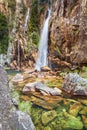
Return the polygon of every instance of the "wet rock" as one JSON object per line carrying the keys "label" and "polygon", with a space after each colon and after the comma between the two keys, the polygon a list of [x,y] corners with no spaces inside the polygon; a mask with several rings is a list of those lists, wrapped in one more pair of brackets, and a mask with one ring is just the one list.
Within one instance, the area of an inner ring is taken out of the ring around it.
{"label": "wet rock", "polygon": [[63,112],[61,113],[57,116],[61,117],[60,122],[62,126],[62,129],[78,129],[76,130],[81,129],[83,128],[83,123],[80,121],[81,120],[71,115],[66,112]]}
{"label": "wet rock", "polygon": [[69,113],[74,116],[76,117],[81,109],[82,107],[83,106],[79,103],[74,103],[74,104],[70,106]]}
{"label": "wet rock", "polygon": [[18,130],[35,130],[35,128],[31,119],[29,115],[23,112],[16,110],[13,112],[14,121],[16,130],[17,129]]}
{"label": "wet rock", "polygon": [[83,115],[87,115],[87,106],[84,106],[83,108],[79,113]]}
{"label": "wet rock", "polygon": [[83,115],[82,114],[82,119],[85,127],[87,130],[87,116]]}
{"label": "wet rock", "polygon": [[33,102],[33,104],[35,104],[45,109],[50,110],[51,110],[57,107],[57,105],[64,99],[62,97],[58,96],[44,95],[42,95],[38,93],[32,92],[33,97],[32,95],[29,100]]}
{"label": "wet rock", "polygon": [[54,119],[57,115],[56,111],[52,110],[53,111],[50,111],[42,113],[42,118],[41,116],[42,122],[45,126],[46,125]]}
{"label": "wet rock", "polygon": [[78,101],[85,105],[87,105],[87,100],[85,99],[78,99]]}
{"label": "wet rock", "polygon": [[44,67],[43,68],[42,66],[41,71],[48,72],[46,71],[51,71],[51,69],[47,66]]}
{"label": "wet rock", "polygon": [[76,73],[70,74],[72,73],[70,73],[66,75],[65,78],[62,88],[62,90],[63,90],[67,93],[72,94],[70,95],[81,96],[87,96],[87,79],[85,79],[81,77]]}
{"label": "wet rock", "polygon": [[61,95],[61,90],[55,87],[56,88],[50,88],[44,84],[40,82],[33,82],[35,83],[30,83],[26,84],[24,88],[23,89],[23,93],[25,93],[25,94],[31,91],[40,91],[38,92],[42,93],[42,95]]}
{"label": "wet rock", "polygon": [[45,130],[50,130],[52,129],[48,126],[43,129]]}

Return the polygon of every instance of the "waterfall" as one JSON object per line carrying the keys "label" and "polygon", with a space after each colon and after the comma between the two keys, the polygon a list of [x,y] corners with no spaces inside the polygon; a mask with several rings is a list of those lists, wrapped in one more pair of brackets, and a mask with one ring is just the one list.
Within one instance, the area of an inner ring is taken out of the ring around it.
{"label": "waterfall", "polygon": [[41,34],[41,36],[39,44],[38,53],[38,57],[36,62],[36,66],[35,69],[39,71],[40,71],[41,67],[48,66],[47,56],[48,50],[48,33],[49,29],[48,31],[49,26],[49,22],[51,10],[48,10],[46,16],[45,22],[44,22]]}
{"label": "waterfall", "polygon": [[20,55],[20,41],[18,39],[18,70],[19,72],[21,68],[21,64]]}
{"label": "waterfall", "polygon": [[30,8],[28,8],[26,15],[26,16],[23,28],[24,30],[24,35],[27,28],[28,21],[30,16]]}
{"label": "waterfall", "polygon": [[9,43],[7,53],[7,63],[10,64],[12,59],[13,59],[13,45],[10,41]]}

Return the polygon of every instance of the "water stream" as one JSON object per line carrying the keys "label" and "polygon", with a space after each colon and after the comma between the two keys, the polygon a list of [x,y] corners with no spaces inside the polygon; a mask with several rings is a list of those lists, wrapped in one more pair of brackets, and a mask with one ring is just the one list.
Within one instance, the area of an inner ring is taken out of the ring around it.
{"label": "water stream", "polygon": [[51,10],[48,10],[47,13],[45,21],[43,25],[42,32],[41,31],[41,36],[39,44],[38,53],[38,57],[36,63],[36,68],[35,66],[36,70],[40,71],[41,67],[46,66],[48,66],[47,56],[48,52],[48,37],[49,29],[48,31],[49,26],[49,22]]}
{"label": "water stream", "polygon": [[[23,92],[22,91],[26,83],[30,83],[32,83],[34,79],[36,82],[37,78],[32,77],[31,79],[29,78],[25,84],[24,82],[22,82],[14,86],[13,87],[12,82],[10,83],[11,91],[12,98],[15,98],[18,102],[18,109],[27,113],[28,114],[30,114],[33,122],[36,128],[36,130],[73,130],[77,129],[78,130],[86,130],[87,126],[87,99],[77,98],[68,97],[64,96],[56,96],[42,95],[38,93],[38,94],[33,91],[33,92],[29,94],[30,93],[23,94]],[[50,87],[56,86],[55,87],[61,88],[63,80],[62,81],[62,77],[55,77],[57,78],[51,76],[50,78],[48,75],[48,79],[46,76],[46,79],[44,78],[41,79],[41,77],[37,79],[40,81],[42,81],[45,83]]]}
{"label": "water stream", "polygon": [[28,21],[30,16],[30,8],[28,8],[27,11],[24,24],[23,28],[24,32],[24,35],[27,28]]}
{"label": "water stream", "polygon": [[18,39],[18,71],[20,71],[21,64],[20,57],[20,44]]}

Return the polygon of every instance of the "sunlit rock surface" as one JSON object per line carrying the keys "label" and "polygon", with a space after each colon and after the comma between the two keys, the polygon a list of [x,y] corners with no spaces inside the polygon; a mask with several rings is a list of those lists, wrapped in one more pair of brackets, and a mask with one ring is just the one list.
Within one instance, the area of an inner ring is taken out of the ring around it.
{"label": "sunlit rock surface", "polygon": [[50,55],[50,59],[51,61],[55,60],[54,64],[52,61],[52,65],[54,69],[58,67],[60,65],[61,67],[61,64],[58,59],[66,61],[73,64],[86,63],[87,63],[87,28],[87,1],[85,0],[56,0],[53,5],[53,10],[50,23],[50,49],[49,47]]}
{"label": "sunlit rock surface", "polygon": [[73,74],[70,73],[66,75],[65,78],[62,88],[62,90],[63,90],[67,93],[71,94],[72,95],[83,96],[87,96],[87,79],[85,79],[81,77],[76,73],[71,73]]}
{"label": "sunlit rock surface", "polygon": [[45,126],[46,125],[56,117],[57,115],[56,111],[52,110],[52,111],[42,113],[42,122]]}
{"label": "sunlit rock surface", "polygon": [[40,91],[38,92],[42,93],[42,95],[55,95],[53,96],[57,95],[61,95],[61,90],[57,88],[50,88],[46,85],[40,82],[33,82],[35,83],[30,83],[26,84],[24,88],[23,89],[23,93],[26,93],[30,91],[30,92],[33,91]]}
{"label": "sunlit rock surface", "polygon": [[70,106],[69,113],[74,116],[76,117],[81,109],[82,109],[82,105],[79,103],[74,103],[74,104]]}

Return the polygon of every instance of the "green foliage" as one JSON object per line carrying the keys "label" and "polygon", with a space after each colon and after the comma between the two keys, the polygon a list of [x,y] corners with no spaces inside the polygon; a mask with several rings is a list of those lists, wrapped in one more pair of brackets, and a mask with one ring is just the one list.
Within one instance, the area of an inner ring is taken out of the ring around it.
{"label": "green foliage", "polygon": [[30,24],[29,28],[30,32],[37,31],[38,31],[38,1],[37,0],[33,0],[32,3],[32,7],[30,20]]}
{"label": "green foliage", "polygon": [[19,109],[20,110],[29,114],[30,114],[31,103],[28,101],[21,101],[20,103],[20,100],[18,105],[20,106],[18,107]]}
{"label": "green foliage", "polygon": [[7,52],[8,44],[9,37],[8,36],[8,25],[6,17],[2,14],[0,12],[0,53],[6,53]]}
{"label": "green foliage", "polygon": [[27,8],[24,4],[23,7],[20,12],[21,14],[25,14],[23,15],[25,16],[27,9]]}
{"label": "green foliage", "polygon": [[38,32],[33,32],[31,36],[32,36],[33,42],[33,43],[37,45],[39,40],[39,36]]}
{"label": "green foliage", "polygon": [[30,18],[29,27],[29,35],[28,33],[29,39],[32,39],[32,43],[36,45],[38,44],[39,40],[39,29],[38,24],[39,26],[38,21],[38,1],[37,0],[33,0],[32,3],[32,8],[30,16],[31,14]]}
{"label": "green foliage", "polygon": [[14,0],[8,0],[8,7],[10,7],[13,12],[15,11],[16,7],[16,1]]}
{"label": "green foliage", "polygon": [[45,7],[44,6],[40,6],[40,14],[44,13],[45,11]]}

